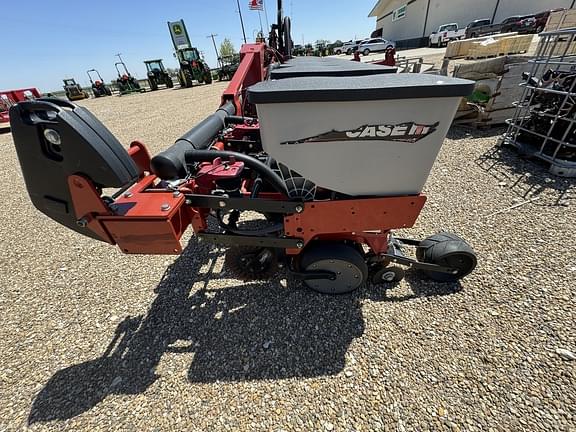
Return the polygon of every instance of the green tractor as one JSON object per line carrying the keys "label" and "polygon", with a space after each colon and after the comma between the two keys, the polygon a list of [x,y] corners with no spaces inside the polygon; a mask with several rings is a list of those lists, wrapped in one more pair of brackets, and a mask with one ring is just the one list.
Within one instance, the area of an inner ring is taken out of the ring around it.
{"label": "green tractor", "polygon": [[238,68],[240,63],[240,54],[232,54],[234,55],[223,56],[219,58],[221,66],[218,72],[218,77],[219,81],[231,80],[233,76]]}
{"label": "green tractor", "polygon": [[144,61],[147,71],[147,77],[152,91],[158,90],[158,84],[164,84],[168,88],[173,88],[174,84],[172,79],[169,74],[165,69],[161,59],[154,60],[150,60]]}
{"label": "green tractor", "polygon": [[[137,79],[130,74],[124,62],[120,61],[115,63],[115,66],[118,74],[118,78],[116,80],[116,84],[119,90],[120,95],[124,95],[134,93],[144,92],[145,90],[141,88],[141,87]],[[118,65],[122,65],[125,73],[121,73]]]}
{"label": "green tractor", "polygon": [[198,50],[195,48],[184,48],[182,49],[178,49],[175,54],[180,64],[180,68],[178,76],[179,82],[181,87],[193,87],[193,79],[200,83],[212,84],[212,77],[210,69],[206,63],[201,59]]}

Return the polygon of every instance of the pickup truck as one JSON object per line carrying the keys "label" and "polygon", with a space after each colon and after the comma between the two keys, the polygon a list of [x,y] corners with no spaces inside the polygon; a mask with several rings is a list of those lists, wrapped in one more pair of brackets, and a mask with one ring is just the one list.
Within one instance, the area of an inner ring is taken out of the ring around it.
{"label": "pickup truck", "polygon": [[441,47],[447,45],[450,41],[459,39],[464,38],[466,32],[466,28],[459,29],[457,23],[448,23],[440,26],[436,31],[432,32],[429,38],[429,47]]}
{"label": "pickup truck", "polygon": [[520,23],[523,19],[533,16],[531,15],[526,15],[522,16],[512,16],[507,18],[500,23],[496,24],[491,24],[489,20],[478,20],[470,24],[466,29],[466,38],[473,38],[492,34],[514,32],[518,31],[521,27]]}

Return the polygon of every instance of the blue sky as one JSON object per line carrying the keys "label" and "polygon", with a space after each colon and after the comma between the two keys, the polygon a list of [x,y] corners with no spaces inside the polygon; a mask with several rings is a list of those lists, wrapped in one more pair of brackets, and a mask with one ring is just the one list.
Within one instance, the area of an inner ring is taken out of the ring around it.
{"label": "blue sky", "polygon": [[[123,1],[101,0],[97,1],[47,0],[9,1],[1,0],[3,21],[2,68],[0,75],[0,90],[24,87],[36,87],[45,92],[61,88],[63,77],[73,77],[83,85],[89,84],[86,69],[98,68],[106,83],[116,77],[114,54],[121,53],[131,73],[140,78],[145,77],[144,59],[163,58],[166,67],[177,67],[166,22],[184,19],[193,44],[200,49],[211,66],[216,66],[216,56],[211,40],[206,37],[212,33],[217,34],[217,46],[226,37],[230,38],[238,50],[242,42],[242,34],[235,0],[215,0],[211,1],[187,0],[164,1],[160,0]],[[377,0],[357,0],[353,2],[339,2],[327,0],[284,0],[284,12],[292,17],[292,32],[295,43],[313,42],[318,39],[343,40],[368,36],[375,27],[375,18],[366,17]],[[257,12],[248,10],[248,0],[240,0],[247,38],[250,43],[260,26]],[[267,0],[266,4],[270,25],[276,14],[276,0]],[[267,25],[262,13],[263,26]]]}

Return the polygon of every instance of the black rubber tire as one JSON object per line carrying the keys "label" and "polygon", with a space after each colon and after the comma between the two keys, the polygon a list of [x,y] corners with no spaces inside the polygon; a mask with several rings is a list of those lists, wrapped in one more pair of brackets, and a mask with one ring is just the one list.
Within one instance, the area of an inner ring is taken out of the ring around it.
{"label": "black rubber tire", "polygon": [[150,86],[151,91],[155,91],[158,90],[158,85],[155,79],[148,79]]}
{"label": "black rubber tire", "polygon": [[111,96],[112,94],[112,92],[110,88],[109,87],[105,87],[105,93],[106,95]]}
{"label": "black rubber tire", "polygon": [[[357,283],[353,286],[341,288],[336,290],[337,281],[329,281],[334,284],[334,288],[330,289],[325,289],[322,287],[314,286],[314,280],[306,281],[303,283],[311,289],[324,294],[345,294],[353,291],[363,286],[368,277],[368,267],[363,256],[355,247],[339,243],[325,242],[321,242],[311,246],[301,253],[300,267],[302,270],[311,269],[311,266],[316,262],[334,259],[345,261],[356,267],[359,271],[361,275]],[[322,271],[322,268],[317,269]]]}
{"label": "black rubber tire", "polygon": [[167,88],[173,88],[174,86],[174,84],[172,78],[169,76],[167,76],[166,79],[166,84]]}
{"label": "black rubber tire", "polygon": [[204,77],[204,80],[205,84],[210,84],[212,83],[212,79],[211,72],[207,72]]}
{"label": "black rubber tire", "polygon": [[444,282],[454,282],[464,277],[472,272],[475,268],[477,264],[477,257],[473,250],[466,241],[454,234],[450,233],[438,233],[427,238],[421,242],[416,251],[417,261],[451,267],[458,269],[458,273],[454,274],[441,273],[432,271],[423,270],[423,273],[433,280]]}
{"label": "black rubber tire", "polygon": [[193,77],[191,73],[188,69],[185,69],[183,70],[184,86],[188,88],[193,86]]}
{"label": "black rubber tire", "polygon": [[348,49],[346,52],[346,55],[351,55],[352,53],[352,49]]}
{"label": "black rubber tire", "polygon": [[[372,274],[371,281],[374,285],[377,285],[385,283],[389,283],[398,282],[405,278],[405,272],[403,268],[395,266],[390,266],[388,267],[382,267],[377,270]],[[385,273],[389,273],[394,276],[390,277]]]}
{"label": "black rubber tire", "polygon": [[342,51],[340,50],[336,50],[335,53],[337,55],[341,55],[342,53]]}
{"label": "black rubber tire", "polygon": [[367,48],[363,50],[363,54],[364,56],[368,56],[370,54],[370,50]]}

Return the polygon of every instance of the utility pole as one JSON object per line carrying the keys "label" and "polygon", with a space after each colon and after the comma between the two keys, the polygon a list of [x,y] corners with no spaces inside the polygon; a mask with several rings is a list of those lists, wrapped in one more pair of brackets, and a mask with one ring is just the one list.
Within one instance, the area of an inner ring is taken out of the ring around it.
{"label": "utility pole", "polygon": [[243,19],[240,6],[239,0],[237,0],[238,11],[240,19],[243,35],[243,39],[245,44],[247,43],[245,31],[244,26]]}
{"label": "utility pole", "polygon": [[500,1],[501,0],[497,0],[493,15],[492,17],[491,24],[494,24],[494,22],[498,9]]}
{"label": "utility pole", "polygon": [[215,37],[219,36],[216,34],[211,34],[206,38],[211,38],[213,43],[214,48],[217,56],[217,61],[219,66],[221,67],[220,56],[215,41]]}

